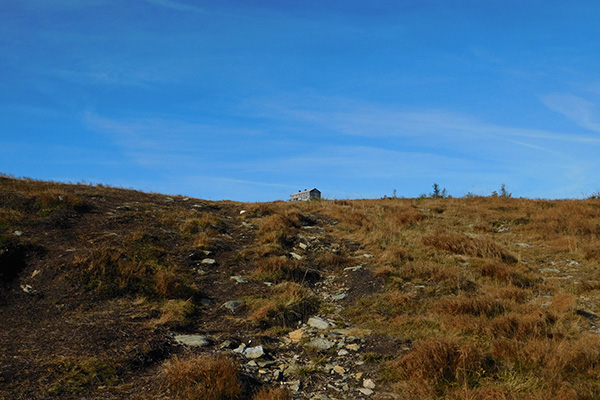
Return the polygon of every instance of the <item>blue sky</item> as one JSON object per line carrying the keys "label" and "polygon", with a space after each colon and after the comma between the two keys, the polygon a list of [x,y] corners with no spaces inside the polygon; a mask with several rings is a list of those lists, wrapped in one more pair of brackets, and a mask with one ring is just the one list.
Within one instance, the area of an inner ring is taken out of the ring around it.
{"label": "blue sky", "polygon": [[0,0],[0,173],[66,182],[89,182],[218,200],[264,201],[282,199],[298,189],[318,187],[326,198],[377,198],[394,193],[407,198],[430,192],[435,181],[455,197],[471,193],[487,195],[504,183],[514,196],[541,198],[581,198],[600,189],[600,2],[498,0],[378,1],[126,0]]}

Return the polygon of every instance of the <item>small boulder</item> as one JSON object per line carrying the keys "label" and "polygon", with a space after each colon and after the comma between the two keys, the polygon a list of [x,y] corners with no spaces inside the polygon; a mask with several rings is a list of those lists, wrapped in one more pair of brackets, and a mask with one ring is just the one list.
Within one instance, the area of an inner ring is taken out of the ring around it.
{"label": "small boulder", "polygon": [[317,329],[323,330],[328,328],[332,325],[330,323],[318,317],[310,317],[307,322],[308,325]]}
{"label": "small boulder", "polygon": [[200,335],[175,335],[174,340],[181,344],[190,346],[195,347],[204,347],[210,345],[210,340],[204,336]]}
{"label": "small boulder", "polygon": [[221,306],[227,309],[233,313],[237,312],[243,305],[243,302],[241,301],[236,300],[232,300],[225,303]]}

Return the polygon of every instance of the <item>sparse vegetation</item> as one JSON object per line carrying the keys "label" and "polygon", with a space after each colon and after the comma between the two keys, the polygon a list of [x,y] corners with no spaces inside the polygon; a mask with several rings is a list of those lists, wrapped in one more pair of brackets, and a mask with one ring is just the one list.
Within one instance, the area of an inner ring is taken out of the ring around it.
{"label": "sparse vegetation", "polygon": [[[249,375],[231,350],[240,343],[261,344],[271,354],[312,315],[328,317],[338,325],[323,333],[323,339],[343,328],[369,330],[362,338],[322,352],[302,350],[308,339],[304,336],[290,345],[294,352],[311,358],[296,365],[288,379],[300,379],[304,391],[338,376],[328,359],[342,360],[337,351],[347,351],[376,384],[376,390],[399,399],[600,399],[600,339],[597,328],[600,318],[600,208],[596,199],[550,201],[513,198],[503,184],[496,195],[450,198],[438,184],[431,195],[416,199],[399,198],[258,204],[201,201],[87,185],[66,185],[0,177],[0,346],[0,398],[54,397],[77,398],[126,397],[154,398],[267,400],[292,399],[291,390],[257,382],[266,374]],[[173,343],[174,334],[200,332],[215,342],[190,351]],[[233,312],[222,306],[231,299],[244,305]],[[360,351],[345,348],[351,343],[359,345]]]}

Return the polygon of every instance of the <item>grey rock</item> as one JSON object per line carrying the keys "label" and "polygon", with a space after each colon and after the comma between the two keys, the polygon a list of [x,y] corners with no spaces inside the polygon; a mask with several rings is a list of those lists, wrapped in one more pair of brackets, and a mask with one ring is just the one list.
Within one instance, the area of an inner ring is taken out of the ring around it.
{"label": "grey rock", "polygon": [[175,335],[174,340],[181,344],[190,346],[195,347],[203,347],[207,346],[211,343],[209,339],[202,335]]}
{"label": "grey rock", "polygon": [[299,380],[294,380],[296,381],[290,381],[285,383],[288,385],[289,385],[291,390],[295,392],[298,392],[300,389],[301,385],[301,381]]}
{"label": "grey rock", "polygon": [[344,271],[348,271],[353,272],[360,270],[363,268],[361,265],[357,265],[359,266],[349,267],[344,268]]}
{"label": "grey rock", "polygon": [[374,255],[370,254],[365,254],[361,255],[365,258],[370,258],[368,259],[373,258],[374,258]]}
{"label": "grey rock", "polygon": [[248,210],[242,210],[238,213],[241,215],[245,214],[247,211]]}
{"label": "grey rock", "polygon": [[291,257],[297,260],[301,260],[304,258],[296,253],[292,252],[291,252],[289,253]]}
{"label": "grey rock", "polygon": [[305,346],[313,349],[325,351],[328,350],[334,346],[334,342],[327,340],[328,339],[316,338],[318,339],[314,339],[306,344],[307,345]]}
{"label": "grey rock", "polygon": [[221,306],[229,310],[233,313],[237,312],[243,305],[243,301],[233,300],[232,301],[228,301]]}
{"label": "grey rock", "polygon": [[367,396],[369,396],[373,394],[373,390],[366,388],[362,388],[358,389],[358,391]]}
{"label": "grey rock", "polygon": [[332,325],[330,323],[318,317],[310,317],[307,322],[308,325],[315,328],[323,330],[328,328]]}
{"label": "grey rock", "polygon": [[14,235],[19,237],[23,235],[23,232],[19,230],[17,230],[13,232]]}
{"label": "grey rock", "polygon": [[306,250],[308,246],[304,243],[300,243],[299,246],[301,249]]}
{"label": "grey rock", "polygon": [[370,379],[365,379],[363,382],[363,387],[369,389],[374,389],[375,387],[375,383]]}
{"label": "grey rock", "polygon": [[247,283],[247,280],[243,277],[238,275],[236,276],[232,276],[229,278],[239,284],[246,283]]}
{"label": "grey rock", "polygon": [[26,293],[29,294],[35,294],[36,291],[35,291],[31,285],[25,284],[27,285],[20,285],[21,289]]}
{"label": "grey rock", "polygon": [[345,299],[348,296],[347,293],[338,293],[338,294],[331,296],[332,300],[337,301]]}
{"label": "grey rock", "polygon": [[204,258],[201,263],[204,264],[208,265],[212,265],[216,264],[216,260],[211,258]]}
{"label": "grey rock", "polygon": [[213,304],[212,300],[205,298],[204,298],[200,300],[200,304],[207,307]]}
{"label": "grey rock", "polygon": [[560,270],[555,268],[544,268],[540,270],[541,273],[546,274],[556,274],[560,273]]}
{"label": "grey rock", "polygon": [[246,358],[256,359],[264,355],[264,351],[263,347],[259,345],[260,346],[246,348],[243,354]]}

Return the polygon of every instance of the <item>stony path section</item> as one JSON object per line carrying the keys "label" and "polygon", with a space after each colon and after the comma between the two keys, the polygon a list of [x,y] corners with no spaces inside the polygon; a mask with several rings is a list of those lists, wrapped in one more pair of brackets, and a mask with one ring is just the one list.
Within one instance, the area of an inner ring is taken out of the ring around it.
{"label": "stony path section", "polygon": [[[281,336],[265,338],[261,333],[255,338],[247,333],[236,338],[226,337],[217,332],[194,335],[176,335],[176,341],[189,348],[196,347],[195,352],[207,352],[231,355],[237,358],[244,373],[269,386],[283,386],[288,388],[295,399],[310,399],[331,400],[375,398],[379,399],[394,398],[382,392],[383,387],[377,380],[379,364],[370,362],[366,356],[380,338],[373,338],[370,330],[351,326],[346,323],[342,314],[343,306],[363,295],[353,287],[358,279],[363,290],[379,290],[382,285],[370,274],[369,263],[373,256],[358,250],[351,254],[352,265],[336,271],[326,271],[316,282],[303,282],[321,301],[325,314],[313,315],[293,328],[283,330]],[[329,242],[322,226],[304,227],[305,232],[296,236],[296,244],[287,257],[300,261],[312,258],[317,250],[336,253],[341,245]],[[256,283],[248,276],[238,274],[230,276],[229,283],[237,289],[231,295],[236,296],[237,290]],[[234,315],[244,304],[236,297],[223,302],[220,308],[225,307]],[[242,226],[247,230],[255,229],[255,225],[244,221]],[[219,262],[208,258],[202,262],[213,265]],[[409,350],[408,343],[396,344],[402,349]],[[266,287],[271,283],[264,282]]]}

